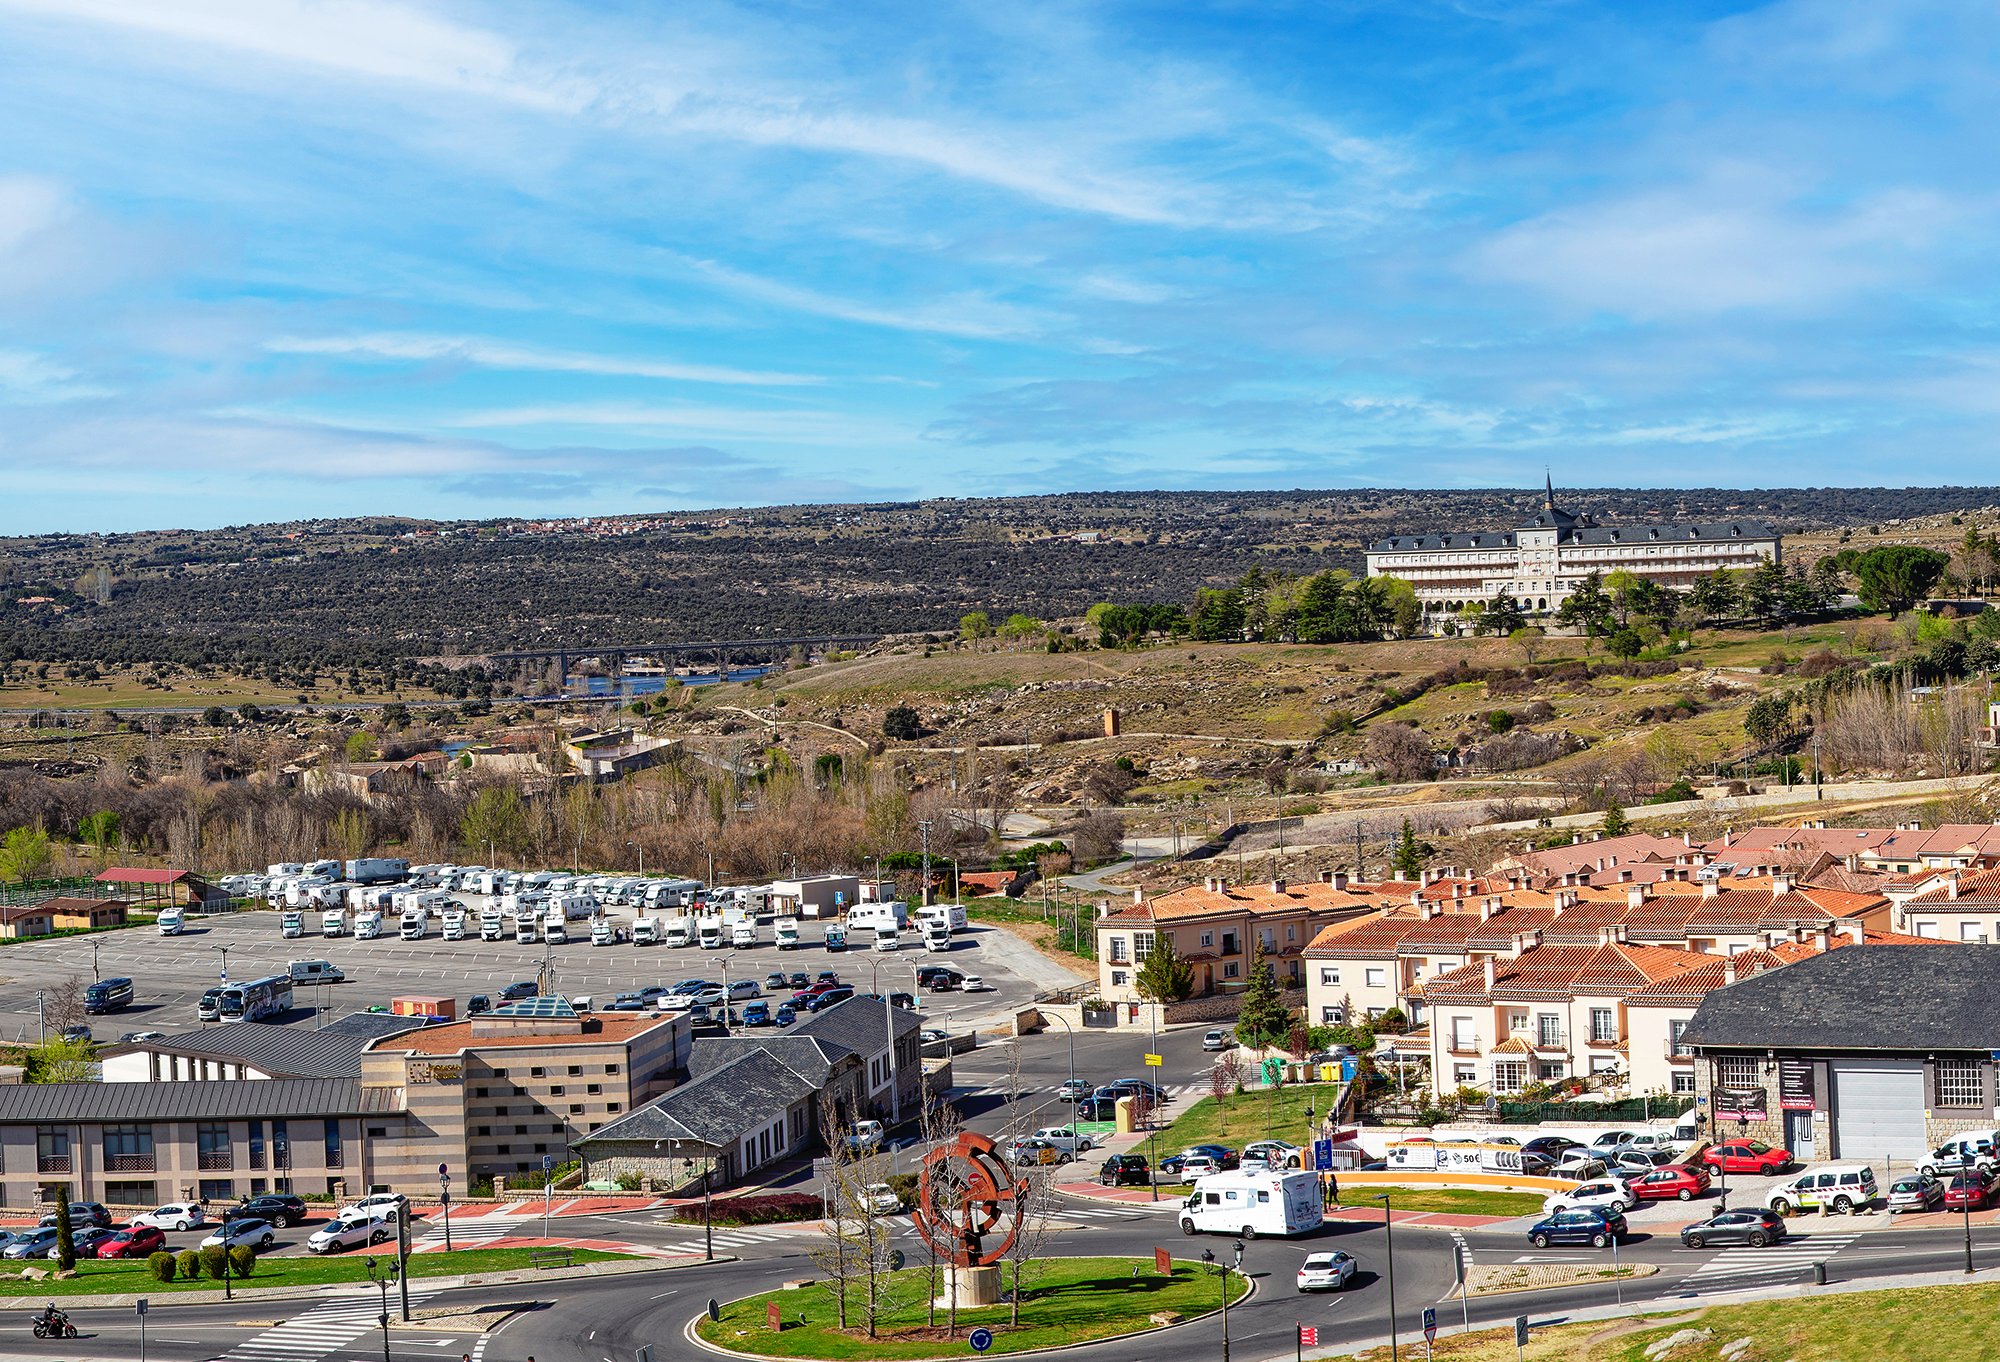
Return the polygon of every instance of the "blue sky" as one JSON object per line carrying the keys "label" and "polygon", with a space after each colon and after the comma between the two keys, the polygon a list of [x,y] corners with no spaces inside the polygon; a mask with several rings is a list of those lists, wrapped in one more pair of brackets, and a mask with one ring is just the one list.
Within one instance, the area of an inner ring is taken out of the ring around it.
{"label": "blue sky", "polygon": [[2000,385],[1995,285],[1999,10],[1990,4],[1340,3],[1037,4],[401,3],[396,0],[0,0],[0,460],[9,484],[0,530],[192,527],[319,515],[567,515],[696,506],[1101,489],[1510,484],[1695,485],[1991,483]]}

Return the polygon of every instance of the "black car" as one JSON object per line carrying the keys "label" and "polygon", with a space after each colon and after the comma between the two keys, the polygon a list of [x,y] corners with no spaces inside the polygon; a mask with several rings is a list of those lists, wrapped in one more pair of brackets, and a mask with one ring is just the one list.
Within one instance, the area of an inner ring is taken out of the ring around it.
{"label": "black car", "polygon": [[1111,1155],[1100,1167],[1099,1180],[1102,1185],[1109,1187],[1132,1184],[1145,1185],[1150,1182],[1150,1169],[1144,1157],[1136,1154]]}
{"label": "black car", "polygon": [[1569,1149],[1587,1147],[1581,1143],[1561,1136],[1550,1135],[1536,1138],[1528,1141],[1521,1146],[1524,1153],[1538,1154],[1552,1162],[1559,1160],[1563,1152]]}
{"label": "black car", "polygon": [[304,1222],[308,1215],[307,1205],[300,1196],[283,1194],[268,1194],[249,1199],[229,1210],[226,1215],[229,1220],[248,1219],[260,1219],[285,1227],[292,1227]]}
{"label": "black car", "polygon": [[916,1000],[912,994],[905,992],[892,992],[889,996],[890,1005],[908,1010],[916,1011]]}
{"label": "black car", "polygon": [[1709,1220],[1685,1227],[1681,1232],[1681,1241],[1688,1248],[1700,1248],[1707,1244],[1742,1244],[1755,1247],[1781,1242],[1786,1236],[1785,1220],[1773,1210],[1759,1208],[1728,1211],[1717,1214]]}
{"label": "black car", "polygon": [[503,1001],[507,1001],[531,998],[539,996],[539,984],[534,981],[518,981],[509,985],[501,991],[500,996]]}
{"label": "black car", "polygon": [[489,995],[476,994],[469,997],[466,1012],[467,1017],[491,1011],[493,1005]]}
{"label": "black car", "polygon": [[817,973],[816,983],[839,984],[838,972],[832,970],[824,970]]}
{"label": "black car", "polygon": [[916,980],[919,986],[935,991],[947,991],[957,986],[964,976],[962,972],[940,965],[921,966],[917,971]]}
{"label": "black car", "polygon": [[794,991],[803,989],[809,986],[810,980],[808,974],[803,971],[793,971],[789,977],[789,988]]}
{"label": "black car", "polygon": [[94,1259],[98,1257],[98,1250],[100,1246],[114,1237],[115,1232],[109,1228],[94,1227],[85,1229],[75,1230],[72,1239],[78,1257]]}
{"label": "black car", "polygon": [[810,998],[806,1004],[809,1011],[816,1011],[839,1004],[854,997],[855,993],[852,987],[842,986],[826,991]]}
{"label": "black car", "polygon": [[1555,1244],[1585,1243],[1600,1249],[1627,1235],[1628,1225],[1622,1213],[1594,1207],[1571,1207],[1556,1212],[1531,1227],[1528,1236],[1530,1243],[1539,1249]]}

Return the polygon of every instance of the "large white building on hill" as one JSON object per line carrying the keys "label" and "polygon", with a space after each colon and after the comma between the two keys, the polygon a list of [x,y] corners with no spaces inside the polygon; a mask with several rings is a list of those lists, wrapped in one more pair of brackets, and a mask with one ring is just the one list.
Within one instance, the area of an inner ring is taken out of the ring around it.
{"label": "large white building on hill", "polygon": [[1686,591],[1698,576],[1721,569],[1751,569],[1766,561],[1781,561],[1781,536],[1773,526],[1759,522],[1641,526],[1599,526],[1590,516],[1578,517],[1556,507],[1550,482],[1542,511],[1514,530],[1448,533],[1384,539],[1371,545],[1366,554],[1368,577],[1395,577],[1411,584],[1426,614],[1439,617],[1475,601],[1488,603],[1503,591],[1511,594],[1525,612],[1553,612],[1588,574],[1624,570],[1668,588]]}

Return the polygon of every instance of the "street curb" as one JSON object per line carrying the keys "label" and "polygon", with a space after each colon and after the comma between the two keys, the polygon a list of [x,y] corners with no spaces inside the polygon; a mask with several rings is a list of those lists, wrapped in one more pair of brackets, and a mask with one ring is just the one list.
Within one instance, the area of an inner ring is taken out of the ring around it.
{"label": "street curb", "polygon": [[[1961,1272],[1927,1273],[1816,1285],[1810,1283],[1725,1293],[1666,1297],[1622,1306],[1593,1307],[1565,1313],[1544,1322],[1544,1326],[1558,1324],[1593,1323],[1658,1315],[1683,1315],[1710,1307],[1847,1295],[1945,1285],[1991,1285],[2000,1281],[2000,1268],[1987,1268],[1969,1276]],[[1353,1356],[1392,1346],[1390,1337],[1385,1336],[1369,1341],[1315,1350],[1313,1362]],[[1508,1330],[1506,1323],[1489,1324],[1467,1336]],[[1282,1353],[1266,1358],[1263,1362],[1288,1362]]]}
{"label": "street curb", "polygon": [[[1198,1315],[1185,1317],[1176,1324],[1154,1326],[1079,1342],[1005,1353],[995,1356],[1024,1357],[1063,1352],[1138,1337],[1151,1337],[1219,1316],[1223,1312],[1219,1308]],[[741,1352],[700,1338],[696,1327],[706,1313],[691,1317],[682,1330],[684,1337],[698,1348],[727,1358],[750,1359],[756,1362],[818,1362],[851,1362],[851,1359],[822,1359],[799,1355],[776,1355]],[[1240,1308],[1257,1294],[1257,1281],[1245,1273],[1246,1291],[1228,1308]],[[925,1358],[897,1359],[897,1362],[952,1362],[963,1357],[962,1352]],[[1179,1260],[1194,1263],[1199,1260]]]}
{"label": "street curb", "polygon": [[[526,1268],[458,1277],[414,1278],[410,1280],[438,1284],[436,1290],[443,1291],[540,1281],[565,1281],[583,1277],[623,1276],[710,1266],[739,1260],[736,1256],[718,1254],[713,1260],[693,1259],[687,1261],[635,1260],[637,1264],[614,1273],[594,1272],[589,1270],[602,1264],[587,1263],[566,1269],[542,1269],[539,1276],[523,1278],[514,1274],[534,1270]],[[253,1305],[269,1301],[312,1300],[337,1300],[362,1294],[350,1288],[367,1286],[365,1281],[354,1283],[338,1283],[312,1287],[249,1288],[254,1294],[239,1293],[228,1299],[219,1291],[186,1292],[169,1297],[147,1296],[150,1309],[181,1305],[243,1304]],[[68,1312],[107,1308],[128,1309],[144,1292],[53,1298],[58,1308]]]}

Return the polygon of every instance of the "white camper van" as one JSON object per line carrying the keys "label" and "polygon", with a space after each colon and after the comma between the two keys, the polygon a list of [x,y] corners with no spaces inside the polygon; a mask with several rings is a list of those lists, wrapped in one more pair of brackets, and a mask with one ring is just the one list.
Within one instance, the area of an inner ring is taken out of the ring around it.
{"label": "white camper van", "polygon": [[1294,1236],[1320,1228],[1323,1218],[1319,1176],[1310,1172],[1237,1171],[1199,1177],[1178,1216],[1183,1234],[1205,1232],[1235,1235],[1247,1240],[1263,1235]]}

